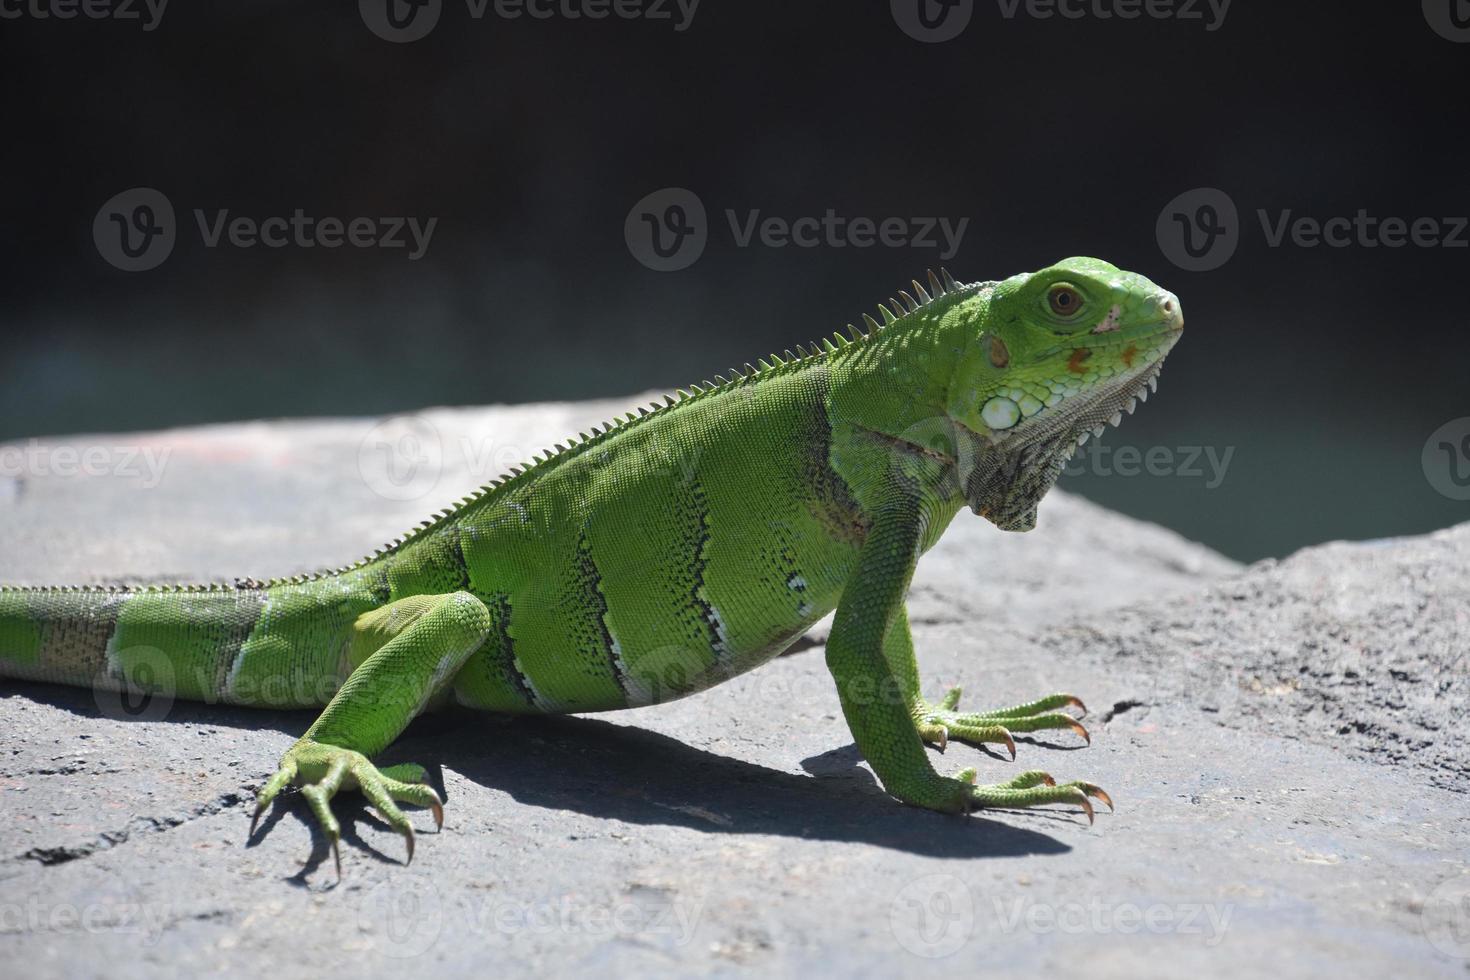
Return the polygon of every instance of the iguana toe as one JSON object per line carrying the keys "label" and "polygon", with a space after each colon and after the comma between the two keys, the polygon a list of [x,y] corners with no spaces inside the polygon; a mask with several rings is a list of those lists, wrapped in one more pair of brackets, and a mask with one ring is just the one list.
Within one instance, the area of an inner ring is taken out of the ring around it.
{"label": "iguana toe", "polygon": [[971,791],[971,804],[978,808],[1026,808],[1053,803],[1071,803],[1083,808],[1091,825],[1096,817],[1090,798],[1098,799],[1106,804],[1111,812],[1114,808],[1110,796],[1095,784],[1079,781],[1058,784],[1046,773],[1036,771],[1025,773],[1007,783],[973,787]]}
{"label": "iguana toe", "polygon": [[990,711],[963,713],[955,710],[962,692],[958,686],[949,690],[937,705],[921,704],[915,714],[918,729],[922,740],[938,745],[942,751],[951,737],[971,744],[994,743],[1007,744],[1013,761],[1017,755],[1011,733],[1070,729],[1090,745],[1090,732],[1075,718],[1056,709],[1075,706],[1085,715],[1086,709],[1082,701],[1072,694],[1058,693],[1025,704]]}

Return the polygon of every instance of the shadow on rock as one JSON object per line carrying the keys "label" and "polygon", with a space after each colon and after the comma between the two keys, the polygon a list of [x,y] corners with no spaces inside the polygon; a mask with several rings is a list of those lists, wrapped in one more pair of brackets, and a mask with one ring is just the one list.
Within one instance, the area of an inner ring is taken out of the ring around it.
{"label": "shadow on rock", "polygon": [[[506,719],[455,710],[419,718],[377,761],[383,765],[412,760],[428,766],[431,774],[445,764],[481,785],[505,791],[522,804],[644,825],[679,826],[710,833],[771,834],[809,839],[859,842],[927,856],[966,858],[1066,853],[1071,847],[1047,835],[977,816],[945,815],[901,805],[882,791],[851,745],[803,760],[808,775],[797,775],[694,748],[678,740],[643,729],[580,717]],[[135,722],[146,729],[182,723],[258,731],[277,730],[298,735],[311,723],[313,711],[268,711],[180,701],[161,719]],[[90,691],[27,682],[11,688],[16,694],[90,718],[102,715]],[[350,824],[365,811],[357,794],[344,794],[333,806],[344,826],[343,843],[357,843]],[[277,802],[250,843],[256,845],[290,808]],[[330,854],[304,807],[301,811],[313,826],[316,863]],[[442,779],[430,778],[443,794]]]}
{"label": "shadow on rock", "polygon": [[476,783],[506,792],[522,804],[645,825],[677,826],[709,833],[772,834],[810,839],[858,842],[934,857],[972,858],[1065,853],[1071,848],[1048,835],[983,818],[945,815],[901,805],[885,794],[868,771],[857,766],[857,750],[852,746],[806,760],[809,776],[797,775],[704,751],[658,733],[588,718],[530,718],[473,738],[412,729],[389,752],[396,759],[440,759]]}

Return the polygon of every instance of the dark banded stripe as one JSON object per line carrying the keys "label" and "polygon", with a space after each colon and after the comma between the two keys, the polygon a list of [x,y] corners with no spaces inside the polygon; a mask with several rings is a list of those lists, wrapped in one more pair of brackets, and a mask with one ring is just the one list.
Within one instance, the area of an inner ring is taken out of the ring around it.
{"label": "dark banded stripe", "polygon": [[517,664],[513,639],[510,634],[510,626],[512,615],[510,596],[504,593],[497,593],[484,600],[492,620],[492,628],[485,647],[486,653],[485,661],[491,673],[492,679],[521,699],[529,709],[539,707],[538,700],[528,678]]}
{"label": "dark banded stripe", "polygon": [[609,664],[612,676],[625,698],[629,696],[628,678],[607,622],[608,606],[606,598],[601,588],[601,574],[594,561],[586,534],[582,533],[578,539],[574,571],[580,594],[595,624],[601,648],[601,654]]}
{"label": "dark banded stripe", "polygon": [[693,611],[704,628],[709,646],[715,655],[717,663],[727,665],[729,658],[728,638],[720,635],[721,621],[705,595],[706,587],[704,573],[708,563],[707,550],[710,539],[710,520],[708,502],[702,483],[697,479],[690,481],[691,522],[693,533],[692,554],[690,568],[692,583],[688,598]]}

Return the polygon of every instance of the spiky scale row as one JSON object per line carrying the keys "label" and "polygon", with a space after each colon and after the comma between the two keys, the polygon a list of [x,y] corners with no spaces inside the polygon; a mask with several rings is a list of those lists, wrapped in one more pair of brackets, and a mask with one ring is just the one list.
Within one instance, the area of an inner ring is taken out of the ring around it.
{"label": "spiky scale row", "polygon": [[[663,403],[654,402],[621,419],[617,417],[564,444],[556,444],[550,453],[533,455],[529,466],[511,466],[504,478],[490,480],[448,508],[437,513],[357,561],[335,568],[259,581],[250,578],[249,583],[152,584],[137,588],[114,586],[0,586],[0,592],[60,591],[83,592],[103,590],[113,592],[209,592],[300,585],[358,570],[405,547],[442,524],[464,508],[480,501],[488,494],[521,479],[573,451],[582,449],[624,426],[734,384],[838,352],[855,343],[867,340],[902,319],[880,302],[881,326],[869,313],[861,315],[868,331],[864,333],[849,323],[850,338],[838,332],[828,339],[786,350],[784,358],[773,353],[752,366],[748,361],[743,369],[731,368],[729,380],[717,374],[712,381],[690,385],[665,395]],[[926,272],[931,287],[928,291],[915,279],[911,284],[923,302],[917,301],[905,291],[898,291],[905,303],[890,298],[889,304],[908,316],[935,300],[965,287],[942,266],[938,275],[931,269]]]}

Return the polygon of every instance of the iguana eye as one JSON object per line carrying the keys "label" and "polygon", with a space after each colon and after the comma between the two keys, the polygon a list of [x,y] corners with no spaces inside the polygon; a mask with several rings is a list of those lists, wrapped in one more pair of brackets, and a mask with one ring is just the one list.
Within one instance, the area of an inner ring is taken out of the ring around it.
{"label": "iguana eye", "polygon": [[1053,314],[1062,318],[1068,318],[1076,314],[1083,304],[1082,297],[1074,287],[1066,283],[1059,283],[1052,286],[1048,293],[1048,304]]}

